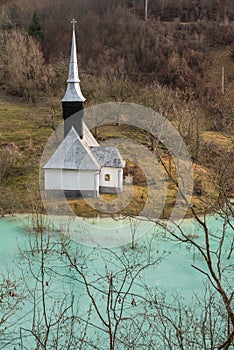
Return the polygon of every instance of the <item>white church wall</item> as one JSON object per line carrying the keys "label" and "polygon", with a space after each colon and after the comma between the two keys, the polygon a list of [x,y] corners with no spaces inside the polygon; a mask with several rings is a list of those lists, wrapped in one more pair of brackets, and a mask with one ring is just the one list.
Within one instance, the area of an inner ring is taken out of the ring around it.
{"label": "white church wall", "polygon": [[101,170],[100,174],[100,178],[99,183],[100,187],[109,187],[119,189],[122,191],[123,181],[123,169],[119,168],[107,167],[103,167]]}
{"label": "white church wall", "polygon": [[118,174],[119,188],[122,193],[123,189],[123,168],[119,168],[121,169],[118,169]]}
{"label": "white church wall", "polygon": [[45,169],[45,190],[79,190],[98,191],[99,185],[99,178],[96,171],[84,171],[70,170],[50,169]]}

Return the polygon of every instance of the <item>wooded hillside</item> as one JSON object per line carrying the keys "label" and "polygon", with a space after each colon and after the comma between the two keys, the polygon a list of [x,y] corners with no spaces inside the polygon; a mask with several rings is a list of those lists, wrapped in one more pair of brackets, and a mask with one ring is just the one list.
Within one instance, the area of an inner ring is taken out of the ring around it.
{"label": "wooded hillside", "polygon": [[[6,1],[0,0],[0,91],[2,107],[0,112],[1,148],[5,152],[6,144],[10,153],[15,152],[13,172],[6,171],[0,181],[5,190],[23,188],[35,172],[45,141],[40,128],[46,136],[60,121],[60,100],[65,92],[71,39],[71,19],[76,17],[80,76],[82,83],[82,90],[87,99],[86,106],[109,101],[132,102],[153,108],[169,119],[178,129],[187,144],[194,162],[212,169],[221,181],[225,181],[225,191],[232,192],[232,186],[229,180],[232,172],[230,144],[232,144],[234,113],[234,11],[233,0],[149,0],[147,22],[145,18],[145,2],[141,0],[98,0],[39,0],[18,0]],[[24,184],[17,177],[30,159],[31,168],[27,168]],[[18,128],[24,128],[19,139],[14,127],[16,121]],[[26,118],[28,123],[22,125],[23,111],[32,116]],[[6,125],[7,111],[10,111],[12,120]],[[224,67],[224,85],[222,88],[222,67]],[[37,140],[30,140],[30,129]],[[25,164],[20,158],[18,154],[23,154]],[[15,145],[8,145],[15,139]]]}
{"label": "wooded hillside", "polygon": [[[149,1],[147,24],[144,20],[144,1],[113,1],[102,0],[98,1],[88,0],[47,1],[21,0],[2,3],[0,17],[1,39],[3,50],[1,56],[3,63],[1,69],[6,72],[8,68],[6,56],[13,55],[9,48],[11,45],[14,52],[21,50],[21,54],[28,56],[33,55],[32,50],[37,54],[37,61],[30,64],[45,65],[42,75],[46,82],[37,88],[45,89],[51,87],[54,92],[60,85],[59,76],[64,73],[64,61],[68,56],[70,44],[70,19],[74,17],[78,20],[77,30],[81,68],[88,74],[111,79],[121,79],[127,76],[131,81],[147,84],[154,82],[174,88],[185,89],[200,96],[204,91],[200,91],[200,82],[204,75],[206,66],[210,65],[209,51],[214,48],[232,45],[234,38],[234,11],[231,0],[222,1],[212,0],[207,1],[187,0],[159,0]],[[40,43],[29,42],[28,49],[24,37],[28,33]],[[29,57],[30,62],[36,58]]]}

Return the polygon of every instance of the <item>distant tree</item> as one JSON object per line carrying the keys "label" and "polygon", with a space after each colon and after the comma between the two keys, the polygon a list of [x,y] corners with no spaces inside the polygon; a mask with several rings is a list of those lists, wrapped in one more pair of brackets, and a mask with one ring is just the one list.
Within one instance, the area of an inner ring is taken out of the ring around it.
{"label": "distant tree", "polygon": [[28,34],[34,38],[39,41],[43,41],[44,39],[44,35],[40,21],[38,16],[36,12],[34,12],[31,23],[29,25],[28,30]]}

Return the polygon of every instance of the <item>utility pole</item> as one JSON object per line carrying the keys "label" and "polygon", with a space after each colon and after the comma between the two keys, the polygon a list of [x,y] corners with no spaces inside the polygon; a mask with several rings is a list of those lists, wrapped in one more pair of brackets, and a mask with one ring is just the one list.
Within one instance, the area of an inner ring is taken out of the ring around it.
{"label": "utility pole", "polygon": [[147,22],[148,16],[148,0],[145,0],[145,22]]}
{"label": "utility pole", "polygon": [[224,95],[225,88],[224,83],[224,74],[225,76],[224,66],[222,66],[222,94]]}
{"label": "utility pole", "polygon": [[133,9],[134,17],[136,14],[136,9],[135,0],[133,0]]}
{"label": "utility pole", "polygon": [[161,18],[163,14],[164,13],[165,1],[166,0],[162,0],[161,7]]}

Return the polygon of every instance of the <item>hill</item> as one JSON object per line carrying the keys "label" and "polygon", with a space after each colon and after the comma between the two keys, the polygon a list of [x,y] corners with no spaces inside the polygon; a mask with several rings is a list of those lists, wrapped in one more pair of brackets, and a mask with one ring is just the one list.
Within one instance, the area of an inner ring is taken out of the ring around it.
{"label": "hill", "polygon": [[[220,2],[210,1],[198,2],[194,0],[178,1],[163,1],[163,8],[157,1],[149,5],[148,20],[144,22],[144,11],[143,2],[122,2],[102,0],[98,2],[92,1],[39,1],[29,0],[15,1],[1,2],[0,25],[1,58],[0,71],[0,170],[1,212],[18,211],[31,211],[36,204],[43,210],[38,191],[38,172],[41,155],[48,137],[61,120],[61,109],[59,99],[63,95],[66,85],[71,30],[70,21],[73,16],[79,21],[77,29],[80,75],[82,82],[82,90],[87,99],[86,106],[113,101],[137,103],[153,109],[165,116],[179,131],[187,146],[194,163],[195,181],[194,204],[199,212],[211,205],[220,190],[224,196],[233,194],[231,157],[233,152],[234,76],[234,40],[233,23],[234,15],[231,1]],[[153,151],[155,140],[150,136],[150,131],[143,136],[136,131],[111,125],[93,131],[100,141],[120,135],[137,140]],[[128,162],[127,171],[136,177],[134,200],[128,212],[136,214],[141,208],[148,191],[143,175],[136,165]],[[167,188],[166,207],[163,215],[167,217],[175,201],[176,191],[175,184],[168,180]],[[93,215],[97,212],[88,209],[86,204],[70,202],[73,210],[83,215]],[[160,154],[167,167],[171,167],[171,160],[164,148],[160,144]],[[225,90],[222,94],[222,67],[224,67]],[[113,197],[106,196],[106,201],[113,201]],[[40,36],[34,35],[36,29],[40,31]]]}
{"label": "hill", "polygon": [[[11,162],[7,158],[8,169],[2,178],[0,190],[1,191],[0,204],[2,214],[6,213],[23,212],[38,210],[43,211],[43,206],[40,199],[39,188],[39,167],[42,153],[49,136],[53,130],[48,122],[51,111],[50,107],[46,105],[46,100],[42,101],[37,105],[30,105],[20,101],[16,98],[12,99],[2,93],[0,100],[0,112],[1,150],[5,149],[6,145],[14,145],[17,149],[17,153],[15,159]],[[128,206],[122,210],[119,214],[126,215],[136,215],[140,213],[148,200],[150,191],[152,200],[148,207],[149,212],[154,212],[156,204],[160,202],[160,196],[165,196],[163,192],[166,188],[166,201],[162,214],[163,217],[168,217],[171,213],[176,200],[177,192],[176,185],[170,180],[165,172],[160,186],[147,184],[144,174],[138,166],[131,162],[127,162],[127,166],[125,171],[125,175],[129,174],[133,175],[133,198]],[[194,196],[192,200],[194,207],[200,213],[205,210],[209,210],[217,197],[217,192],[214,185],[211,184],[212,173],[203,166],[194,163],[194,173],[195,185]],[[143,143],[150,149],[151,144],[150,139],[147,135],[142,135],[141,131],[132,129],[132,127],[109,125],[95,130],[96,134],[101,136],[102,140],[110,139],[115,137],[136,140]],[[108,195],[102,195],[101,200],[94,200],[90,203],[81,199],[75,201],[71,200],[69,203],[72,209],[76,214],[84,216],[95,216],[99,211],[98,209],[102,201],[102,215],[108,214],[111,203],[117,199],[116,196]],[[160,153],[163,161],[167,168],[176,168],[173,162],[168,156],[164,149],[160,147]],[[129,194],[130,188],[126,185],[123,193],[119,199],[125,202]],[[150,167],[150,160],[144,159],[144,167]],[[204,132],[205,141],[210,138],[209,132]],[[61,116],[55,117],[55,123],[61,122]],[[170,173],[175,180],[177,176],[174,170]],[[0,157],[3,165],[5,159],[1,152]],[[224,146],[223,151],[226,151],[226,145],[222,143]]]}

